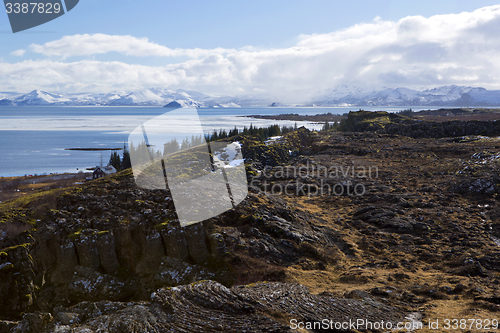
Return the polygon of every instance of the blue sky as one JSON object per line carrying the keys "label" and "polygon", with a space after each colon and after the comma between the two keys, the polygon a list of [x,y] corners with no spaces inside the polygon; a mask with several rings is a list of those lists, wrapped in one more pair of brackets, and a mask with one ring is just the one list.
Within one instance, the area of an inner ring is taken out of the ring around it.
{"label": "blue sky", "polygon": [[450,84],[481,86],[500,89],[499,45],[495,41],[500,32],[500,10],[493,1],[330,1],[318,0],[302,1],[286,0],[221,1],[83,0],[72,11],[53,21],[21,33],[12,34],[6,12],[0,13],[0,91],[27,91],[37,88],[55,91],[78,92],[107,92],[115,90],[133,90],[151,87],[185,88],[219,95],[260,94],[283,96],[312,95],[344,84],[367,88],[404,86],[414,88],[422,88]]}

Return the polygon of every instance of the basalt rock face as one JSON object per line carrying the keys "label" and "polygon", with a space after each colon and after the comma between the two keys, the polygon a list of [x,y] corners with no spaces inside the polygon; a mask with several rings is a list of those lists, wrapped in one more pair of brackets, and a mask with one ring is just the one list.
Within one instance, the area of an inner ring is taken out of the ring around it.
{"label": "basalt rock face", "polygon": [[207,224],[201,223],[182,228],[176,220],[171,199],[167,191],[143,191],[134,186],[132,175],[125,175],[119,182],[115,179],[104,180],[69,193],[58,198],[57,209],[48,212],[46,218],[38,223],[21,245],[2,250],[0,257],[0,274],[2,278],[0,286],[0,317],[15,318],[19,314],[32,308],[50,312],[57,306],[64,306],[84,301],[97,301],[101,300],[122,301],[147,298],[157,288],[210,279],[231,285],[234,278],[227,265],[216,256],[210,245],[212,236]]}
{"label": "basalt rock face", "polygon": [[8,317],[27,310],[33,303],[36,293],[36,283],[41,277],[36,275],[36,264],[29,253],[29,244],[11,247],[3,250],[0,254],[0,308]]}
{"label": "basalt rock face", "polygon": [[[27,315],[16,325],[11,325],[11,332],[37,332],[42,333],[65,332],[114,332],[118,333],[141,332],[289,332],[290,328],[283,316],[294,318],[298,322],[320,323],[327,317],[329,322],[346,323],[352,318],[361,318],[373,322],[391,322],[395,326],[404,316],[395,309],[374,301],[351,299],[338,299],[328,296],[311,295],[305,287],[296,284],[276,283],[261,283],[247,286],[228,288],[214,281],[203,281],[171,288],[160,289],[153,293],[148,302],[83,302],[71,307],[55,309],[54,315],[46,313],[36,313]],[[346,332],[355,331],[347,329]]]}

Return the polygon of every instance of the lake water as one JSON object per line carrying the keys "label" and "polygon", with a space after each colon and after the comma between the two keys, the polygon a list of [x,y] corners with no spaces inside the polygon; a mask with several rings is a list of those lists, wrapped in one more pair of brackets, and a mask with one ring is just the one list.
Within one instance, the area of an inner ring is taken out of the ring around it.
{"label": "lake water", "polygon": [[[143,123],[168,111],[168,109],[156,107],[0,107],[0,176],[9,176],[77,172],[103,163],[107,165],[110,155],[110,151],[71,151],[66,148],[122,148],[132,130]],[[341,114],[360,108],[233,108],[197,109],[205,133],[212,133],[214,129],[231,129],[236,126],[240,129],[251,124],[258,127],[274,124],[293,126],[295,122],[266,120],[237,117],[247,115],[268,115],[290,113],[305,115],[328,113]],[[398,111],[407,108],[403,107],[391,108],[380,108],[366,107],[365,110],[376,110]],[[321,125],[303,122],[299,124],[311,129],[319,129]]]}

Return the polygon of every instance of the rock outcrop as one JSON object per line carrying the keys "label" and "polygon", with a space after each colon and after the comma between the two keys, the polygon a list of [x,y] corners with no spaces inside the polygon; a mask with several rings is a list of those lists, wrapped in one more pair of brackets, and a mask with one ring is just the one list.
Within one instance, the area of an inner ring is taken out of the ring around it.
{"label": "rock outcrop", "polygon": [[377,302],[352,299],[338,299],[328,296],[311,295],[305,287],[296,284],[274,283],[265,283],[229,288],[212,281],[204,281],[186,285],[161,289],[154,292],[148,302],[114,302],[110,301],[92,302],[83,302],[71,307],[57,308],[53,315],[46,313],[38,313],[28,314],[16,325],[4,322],[3,325],[15,333],[34,332],[43,333],[68,332],[114,332],[119,333],[138,332],[151,333],[164,332],[290,332],[290,323],[284,318],[291,318],[299,322],[307,322],[318,325],[326,318],[333,323],[344,323],[353,318],[361,318],[373,322],[389,322],[395,326],[398,321],[404,320],[404,314],[395,309]]}
{"label": "rock outcrop", "polygon": [[500,122],[496,121],[491,121],[469,120],[471,121],[460,120],[444,121],[440,122],[415,119],[383,111],[375,112],[361,111],[349,112],[347,118],[342,124],[342,130],[346,131],[361,132],[369,131],[378,133],[408,136],[414,138],[433,138],[454,137],[473,136],[477,135],[488,136],[500,136]]}
{"label": "rock outcrop", "polygon": [[[373,132],[312,132],[301,129],[271,144],[253,137],[242,143],[250,157],[246,160],[252,185],[246,199],[233,209],[212,219],[187,227],[180,227],[168,190],[141,190],[127,171],[57,193],[57,202],[42,214],[29,198],[0,204],[0,332],[148,332],[289,331],[292,319],[312,323],[325,318],[340,322],[350,319],[400,321],[411,312],[411,322],[427,325],[429,318],[456,317],[471,313],[478,318],[494,318],[500,310],[498,291],[500,264],[500,209],[498,203],[500,164],[500,146],[495,138],[471,136],[467,137],[432,139]],[[329,188],[337,191],[322,192],[318,189]]]}

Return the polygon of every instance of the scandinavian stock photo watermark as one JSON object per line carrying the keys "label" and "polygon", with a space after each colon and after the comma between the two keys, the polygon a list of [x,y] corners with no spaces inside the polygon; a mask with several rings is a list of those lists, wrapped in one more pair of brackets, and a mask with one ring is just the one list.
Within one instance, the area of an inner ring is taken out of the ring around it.
{"label": "scandinavian stock photo watermark", "polygon": [[330,166],[326,166],[307,161],[306,164],[299,166],[278,166],[274,167],[266,166],[260,171],[254,162],[251,166],[252,175],[248,185],[255,192],[270,195],[305,196],[311,197],[320,196],[363,196],[367,191],[366,186],[363,181],[374,179],[379,177],[379,167],[371,165],[367,166],[363,165],[348,165],[338,164]]}
{"label": "scandinavian stock photo watermark", "polygon": [[394,322],[382,320],[374,321],[364,318],[354,319],[353,318],[343,321],[337,321],[329,319],[324,319],[320,321],[303,321],[295,319],[291,319],[289,323],[290,330],[322,330],[345,331],[350,331],[357,330],[364,331],[371,330],[382,331],[380,330],[389,331],[395,331],[399,332],[403,331],[407,332],[420,330],[424,328],[424,325],[418,321]]}
{"label": "scandinavian stock photo watermark", "polygon": [[342,321],[338,321],[330,319],[325,319],[318,321],[306,321],[295,319],[289,320],[289,326],[292,331],[297,330],[321,330],[344,331],[370,331],[403,332],[415,332],[425,329],[431,331],[443,332],[472,331],[497,331],[500,327],[498,319],[462,318],[449,318],[433,319],[429,318],[425,323],[419,320],[407,317],[405,321],[394,322],[387,320],[381,320],[375,321],[365,318],[352,318]]}

